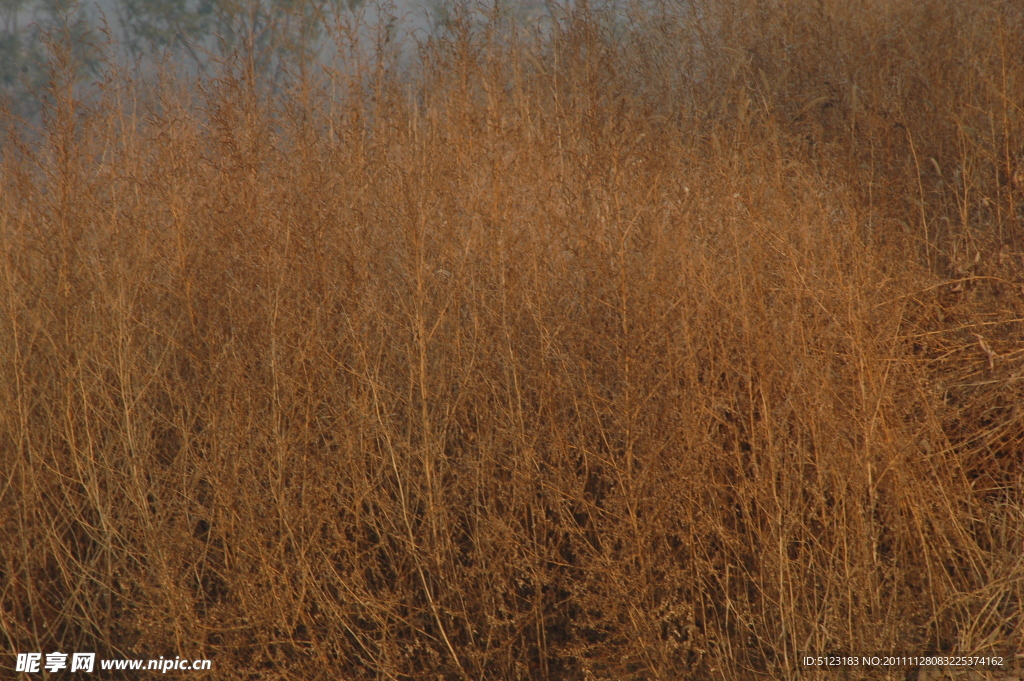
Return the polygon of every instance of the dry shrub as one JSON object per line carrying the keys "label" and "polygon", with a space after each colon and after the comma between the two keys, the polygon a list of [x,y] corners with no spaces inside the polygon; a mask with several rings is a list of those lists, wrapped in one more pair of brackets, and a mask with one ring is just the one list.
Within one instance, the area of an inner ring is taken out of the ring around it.
{"label": "dry shrub", "polygon": [[1015,3],[731,1],[634,8],[616,17],[582,5],[533,34],[464,10],[405,66],[385,39],[373,55],[341,48],[337,67],[273,88],[240,59],[198,84],[167,77],[143,87],[113,72],[95,98],[82,99],[58,76],[39,136],[11,123],[0,178],[2,285],[0,380],[0,628],[6,650],[95,650],[102,657],[211,656],[214,678],[561,679],[790,678],[801,652],[990,651],[1020,646],[1022,516],[1024,215],[1024,18]]}

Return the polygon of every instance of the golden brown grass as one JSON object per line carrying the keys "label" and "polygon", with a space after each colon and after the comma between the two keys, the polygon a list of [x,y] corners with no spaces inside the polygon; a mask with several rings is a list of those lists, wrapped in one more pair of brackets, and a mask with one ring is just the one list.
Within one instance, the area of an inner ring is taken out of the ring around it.
{"label": "golden brown grass", "polygon": [[211,656],[215,679],[730,679],[795,677],[801,651],[1020,650],[1024,585],[1024,345],[1024,17],[1016,2],[936,0],[851,3],[727,0],[638,10],[620,24],[584,7],[541,36],[457,20],[402,69],[389,43],[273,92],[239,61],[198,85],[167,78],[144,87],[113,74],[93,100],[77,99],[59,76],[38,138],[11,123],[0,170],[0,648],[10,651],[95,651],[103,657]]}

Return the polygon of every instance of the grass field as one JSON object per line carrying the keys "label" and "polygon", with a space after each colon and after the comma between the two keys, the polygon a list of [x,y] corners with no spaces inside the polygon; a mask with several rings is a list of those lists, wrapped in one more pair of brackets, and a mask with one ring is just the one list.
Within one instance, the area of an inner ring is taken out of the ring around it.
{"label": "grass field", "polygon": [[[285,81],[267,82],[244,53],[209,78],[133,80],[114,67],[91,92],[72,85],[73,66],[57,52],[40,129],[6,118],[0,171],[0,652],[94,651],[102,658],[210,657],[213,672],[170,675],[189,679],[616,680],[841,678],[800,669],[801,654],[1024,651],[1024,11],[1018,2],[699,0],[638,7],[617,16],[580,4],[556,24],[516,30],[496,12],[459,12],[406,63],[386,32],[371,50],[357,47],[353,25],[335,26],[339,59],[325,70],[298,63]],[[872,669],[848,678],[902,678],[906,670]]]}

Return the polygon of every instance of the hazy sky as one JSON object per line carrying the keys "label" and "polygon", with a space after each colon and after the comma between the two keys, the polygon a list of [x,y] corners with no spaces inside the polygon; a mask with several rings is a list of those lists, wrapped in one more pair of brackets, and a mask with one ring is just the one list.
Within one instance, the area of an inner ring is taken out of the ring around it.
{"label": "hazy sky", "polygon": [[[432,23],[436,24],[443,15],[442,5],[446,0],[387,0],[395,16],[399,18],[397,22],[387,19],[394,29],[394,33],[412,53],[411,44],[407,39],[410,35],[425,37]],[[119,19],[119,0],[78,0],[80,13],[94,26],[101,26],[101,17],[105,19],[116,40],[124,39]],[[549,5],[549,0],[507,0],[511,9],[511,14],[524,26],[536,26],[551,15],[553,5]],[[24,27],[39,19],[43,23],[47,16],[41,9],[45,3],[54,0],[27,0],[18,17],[18,24]],[[365,20],[364,32],[372,45],[370,37],[375,32],[373,28],[377,23],[376,0],[364,0],[365,5],[358,11]],[[123,58],[130,56],[125,52],[117,56]]]}

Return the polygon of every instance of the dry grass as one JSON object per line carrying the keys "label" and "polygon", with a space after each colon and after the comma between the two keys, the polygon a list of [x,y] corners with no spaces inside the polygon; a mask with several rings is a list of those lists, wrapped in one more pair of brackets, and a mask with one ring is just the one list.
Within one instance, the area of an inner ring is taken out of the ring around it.
{"label": "dry grass", "polygon": [[212,656],[216,679],[782,679],[797,675],[799,651],[1021,650],[1024,525],[1024,246],[1024,18],[1016,2],[936,0],[851,3],[726,0],[634,11],[625,23],[582,8],[540,36],[508,30],[496,19],[472,30],[462,14],[405,69],[388,43],[273,92],[239,61],[198,85],[168,78],[145,87],[113,74],[94,99],[75,98],[59,75],[37,139],[12,122],[0,167],[0,649],[93,651],[108,657]]}

